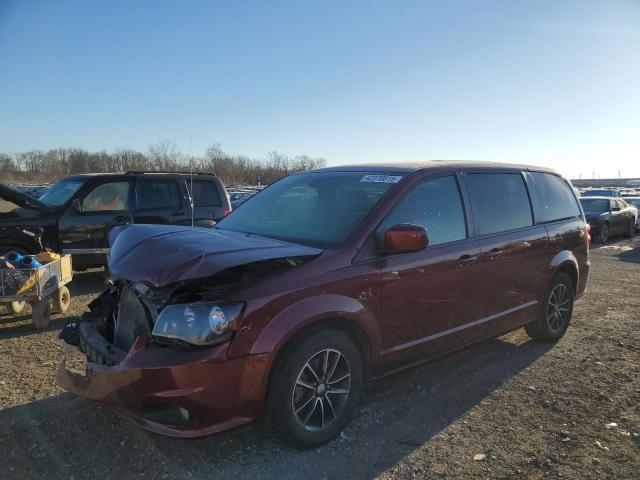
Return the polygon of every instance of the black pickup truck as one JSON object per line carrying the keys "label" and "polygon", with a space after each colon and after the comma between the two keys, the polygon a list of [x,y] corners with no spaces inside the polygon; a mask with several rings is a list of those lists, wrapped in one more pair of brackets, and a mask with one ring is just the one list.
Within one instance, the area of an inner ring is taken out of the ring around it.
{"label": "black pickup truck", "polygon": [[38,200],[0,182],[0,255],[10,250],[16,250],[22,253],[36,253],[44,248],[58,252],[74,254],[74,269],[80,270],[105,265],[108,251],[108,234],[113,227],[128,224],[168,224],[210,227],[231,211],[230,201],[224,184],[215,176],[210,174],[175,172],[136,172],[98,174],[85,174],[66,177],[59,181]]}

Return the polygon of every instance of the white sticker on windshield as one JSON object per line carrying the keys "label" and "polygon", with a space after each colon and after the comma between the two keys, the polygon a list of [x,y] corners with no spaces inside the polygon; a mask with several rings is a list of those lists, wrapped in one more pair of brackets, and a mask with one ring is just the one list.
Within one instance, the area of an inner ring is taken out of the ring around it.
{"label": "white sticker on windshield", "polygon": [[401,180],[402,176],[379,175],[373,175],[369,174],[371,175],[366,175],[361,178],[360,182],[363,183],[367,182],[380,183],[397,183]]}

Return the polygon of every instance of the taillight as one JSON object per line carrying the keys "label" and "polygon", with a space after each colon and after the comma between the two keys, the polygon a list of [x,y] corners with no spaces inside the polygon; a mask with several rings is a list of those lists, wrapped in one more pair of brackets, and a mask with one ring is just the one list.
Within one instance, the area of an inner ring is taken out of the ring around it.
{"label": "taillight", "polygon": [[588,243],[591,244],[592,239],[590,234],[591,230],[590,224],[586,224],[586,230]]}
{"label": "taillight", "polygon": [[225,209],[223,213],[224,216],[229,215],[227,214],[231,213],[232,209],[231,208],[229,209]]}

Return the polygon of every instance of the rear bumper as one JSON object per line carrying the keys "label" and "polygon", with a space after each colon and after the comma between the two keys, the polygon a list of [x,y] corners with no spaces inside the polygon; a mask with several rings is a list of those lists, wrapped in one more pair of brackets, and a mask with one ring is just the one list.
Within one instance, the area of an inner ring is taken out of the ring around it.
{"label": "rear bumper", "polygon": [[107,404],[119,414],[126,417],[141,427],[160,434],[177,437],[196,437],[221,431],[250,422],[263,414],[266,392],[267,376],[270,354],[251,355],[234,359],[227,359],[228,343],[202,351],[190,352],[177,351],[169,347],[147,346],[147,339],[142,337],[137,339],[127,357],[116,366],[105,366],[87,362],[85,375],[71,373],[63,363],[58,366],[57,377],[58,384],[70,393]]}

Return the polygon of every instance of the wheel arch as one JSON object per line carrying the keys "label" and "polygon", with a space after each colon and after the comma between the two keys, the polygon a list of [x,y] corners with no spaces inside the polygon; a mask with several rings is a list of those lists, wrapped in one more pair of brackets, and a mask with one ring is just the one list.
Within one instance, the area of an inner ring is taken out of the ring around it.
{"label": "wheel arch", "polygon": [[578,262],[572,251],[565,250],[558,253],[553,259],[551,263],[554,277],[558,273],[564,273],[569,276],[572,282],[574,293],[576,295],[579,283],[579,271]]}
{"label": "wheel arch", "polygon": [[283,310],[269,322],[252,345],[250,354],[272,353],[271,371],[283,354],[303,336],[314,330],[322,328],[334,328],[348,335],[354,342],[361,352],[365,373],[379,355],[381,347],[381,335],[376,316],[361,303],[355,299],[340,295],[327,294],[308,298],[289,306]]}
{"label": "wheel arch", "polygon": [[33,254],[38,253],[38,250],[34,249],[33,246],[21,241],[10,238],[9,239],[0,241],[0,256],[11,250],[16,250],[20,253]]}

